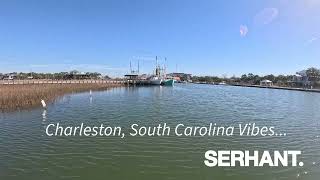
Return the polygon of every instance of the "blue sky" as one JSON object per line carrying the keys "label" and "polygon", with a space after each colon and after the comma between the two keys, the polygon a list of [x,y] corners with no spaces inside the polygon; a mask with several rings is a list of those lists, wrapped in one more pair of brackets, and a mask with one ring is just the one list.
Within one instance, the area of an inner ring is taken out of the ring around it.
{"label": "blue sky", "polygon": [[[150,74],[155,63],[154,57],[158,55],[161,62],[167,64],[168,71],[181,71],[199,75],[239,75],[250,72],[258,74],[292,74],[299,70],[312,66],[320,67],[320,0],[268,0],[264,1],[240,0],[236,1],[226,0],[108,0],[101,1],[91,0],[37,0],[22,1],[10,0],[0,0],[0,72],[23,71],[51,72],[56,71],[68,71],[75,69],[82,71],[97,71],[114,76],[120,76],[128,70],[130,59],[135,67],[139,58],[142,71]],[[162,60],[167,57],[166,63]]]}

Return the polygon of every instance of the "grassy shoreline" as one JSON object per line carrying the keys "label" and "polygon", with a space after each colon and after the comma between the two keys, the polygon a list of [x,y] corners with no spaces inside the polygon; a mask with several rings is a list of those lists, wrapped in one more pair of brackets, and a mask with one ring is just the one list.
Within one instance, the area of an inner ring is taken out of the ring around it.
{"label": "grassy shoreline", "polygon": [[109,84],[97,83],[87,83],[83,84],[40,84],[8,85],[0,85],[0,111],[7,111],[24,109],[32,107],[41,107],[41,98],[47,102],[52,102],[57,98],[69,93],[79,92],[83,92],[91,90],[93,91],[100,90],[105,90],[110,88],[123,86],[123,84],[115,84],[107,83]]}

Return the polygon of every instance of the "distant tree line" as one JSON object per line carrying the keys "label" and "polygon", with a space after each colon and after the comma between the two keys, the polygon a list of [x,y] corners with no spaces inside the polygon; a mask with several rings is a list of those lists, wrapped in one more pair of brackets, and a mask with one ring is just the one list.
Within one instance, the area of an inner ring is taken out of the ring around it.
{"label": "distant tree line", "polygon": [[[300,75],[277,75],[277,76],[272,74],[263,76],[256,75],[252,73],[247,73],[249,74],[244,74],[239,77],[234,76],[229,78],[225,77],[211,76],[193,76],[192,79],[193,82],[218,83],[223,81],[227,83],[238,83],[242,84],[259,85],[260,81],[266,79],[271,81],[275,84],[281,86],[289,86],[291,82],[295,79],[295,77]],[[312,67],[304,71],[307,81],[311,82],[316,85],[319,85],[320,77],[320,70],[316,68]]]}
{"label": "distant tree line", "polygon": [[195,82],[201,82],[214,83],[214,82],[218,83],[223,81],[225,79],[215,76],[192,76],[192,81]]}
{"label": "distant tree line", "polygon": [[108,76],[102,76],[101,73],[95,72],[90,72],[80,73],[80,72],[76,70],[72,70],[74,71],[66,72],[49,73],[45,73],[27,72],[29,73],[21,72],[15,72],[4,74],[0,73],[0,79],[4,79],[7,77],[11,77],[14,79],[24,80],[27,79],[52,79],[59,80],[78,79],[110,79],[110,77]]}

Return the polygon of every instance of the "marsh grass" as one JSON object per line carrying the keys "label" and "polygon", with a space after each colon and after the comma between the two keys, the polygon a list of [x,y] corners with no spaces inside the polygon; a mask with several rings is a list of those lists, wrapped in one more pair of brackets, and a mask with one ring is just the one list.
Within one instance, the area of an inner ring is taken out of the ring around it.
{"label": "marsh grass", "polygon": [[114,87],[123,86],[120,84],[107,84],[91,83],[89,84],[46,84],[24,85],[0,85],[0,111],[6,111],[23,109],[33,107],[41,107],[41,98],[47,102],[51,102],[65,94],[77,92],[82,92],[92,90],[92,91],[101,90],[105,90]]}

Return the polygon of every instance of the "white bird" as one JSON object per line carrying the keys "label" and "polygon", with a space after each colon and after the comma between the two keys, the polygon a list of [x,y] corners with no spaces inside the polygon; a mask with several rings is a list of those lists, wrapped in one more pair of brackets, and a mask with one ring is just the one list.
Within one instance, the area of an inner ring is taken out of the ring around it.
{"label": "white bird", "polygon": [[45,107],[46,109],[46,104],[44,100],[42,98],[41,103],[44,109]]}

